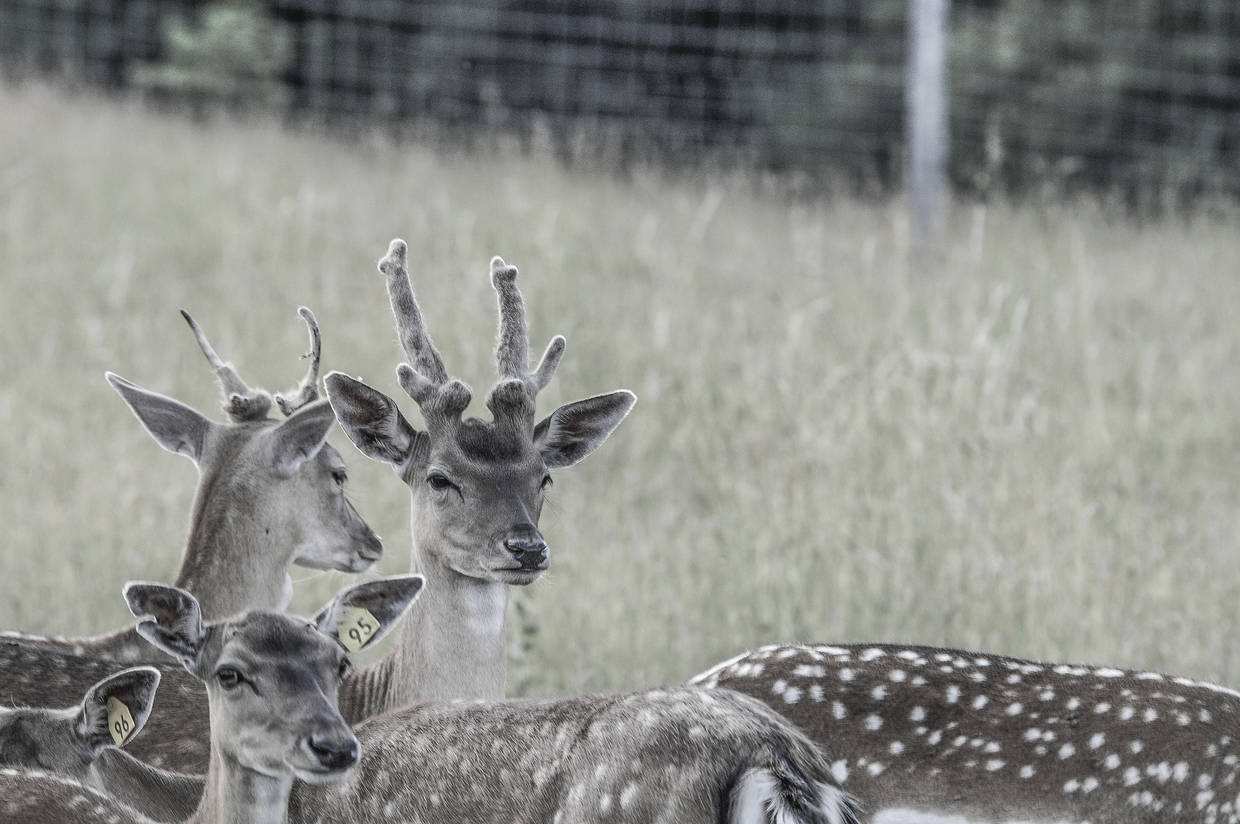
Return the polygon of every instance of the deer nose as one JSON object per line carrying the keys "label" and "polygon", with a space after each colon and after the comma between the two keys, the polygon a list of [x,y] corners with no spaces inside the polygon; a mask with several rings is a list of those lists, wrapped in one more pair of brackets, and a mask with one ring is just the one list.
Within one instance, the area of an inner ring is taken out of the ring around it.
{"label": "deer nose", "polygon": [[327,739],[311,736],[308,743],[311,751],[322,767],[329,770],[343,770],[356,764],[359,759],[359,745],[356,739],[351,736],[347,739]]}
{"label": "deer nose", "polygon": [[545,541],[540,536],[509,538],[504,541],[504,545],[523,570],[538,570],[546,567],[549,553],[549,549]]}

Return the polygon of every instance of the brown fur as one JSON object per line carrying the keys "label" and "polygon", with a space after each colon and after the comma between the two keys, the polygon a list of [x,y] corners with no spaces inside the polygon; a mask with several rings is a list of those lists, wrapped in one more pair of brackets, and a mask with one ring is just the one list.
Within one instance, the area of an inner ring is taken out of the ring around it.
{"label": "brown fur", "polygon": [[1223,824],[1240,822],[1240,693],[1187,679],[1101,667],[1042,663],[974,652],[892,644],[847,644],[839,645],[776,645],[752,651],[695,677],[690,683],[739,690],[769,703],[832,755],[836,775],[871,815],[898,808],[954,817],[952,822],[1037,821],[1091,822],[1095,824]]}

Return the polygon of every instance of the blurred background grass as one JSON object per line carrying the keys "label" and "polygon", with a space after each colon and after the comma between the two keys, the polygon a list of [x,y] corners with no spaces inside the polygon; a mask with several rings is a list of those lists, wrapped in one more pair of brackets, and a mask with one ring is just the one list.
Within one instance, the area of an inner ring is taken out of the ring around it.
{"label": "blurred background grass", "polygon": [[[103,630],[125,622],[119,587],[128,578],[171,579],[176,573],[195,480],[192,464],[159,449],[101,378],[106,368],[218,417],[218,388],[176,309],[187,307],[248,381],[279,391],[297,382],[305,340],[297,305],[310,305],[324,330],[324,368],[348,371],[401,398],[393,373],[400,354],[376,261],[394,235],[409,240],[415,287],[448,368],[481,391],[493,377],[494,304],[486,264],[494,253],[521,267],[534,347],[563,332],[570,350],[541,407],[624,386],[640,401],[614,438],[584,464],[559,474],[542,521],[554,558],[546,579],[515,594],[511,691],[553,695],[676,681],[749,646],[779,640],[897,640],[1149,668],[1240,684],[1240,663],[1223,626],[1240,594],[1232,565],[1239,516],[1240,235],[1234,210],[1136,222],[1091,199],[957,208],[941,266],[911,257],[904,208],[898,201],[788,198],[756,177],[569,172],[539,153],[466,154],[373,138],[332,141],[258,122],[188,121],[33,85],[0,89],[0,494],[0,627],[67,634]],[[350,461],[352,499],[387,540],[386,573],[409,568],[408,492],[386,467],[366,461],[338,431],[332,439]],[[297,569],[294,609],[311,610],[348,577]]]}

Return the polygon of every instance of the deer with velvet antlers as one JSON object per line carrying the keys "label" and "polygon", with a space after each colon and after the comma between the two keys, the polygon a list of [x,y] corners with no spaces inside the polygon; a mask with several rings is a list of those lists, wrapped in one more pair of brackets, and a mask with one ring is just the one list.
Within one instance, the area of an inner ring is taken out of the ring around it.
{"label": "deer with velvet antlers", "polygon": [[501,698],[505,690],[506,656],[505,623],[509,585],[526,585],[538,579],[549,564],[549,549],[537,527],[551,471],[573,465],[592,453],[622,421],[636,400],[631,392],[619,390],[563,405],[536,423],[534,398],[551,379],[564,351],[564,337],[554,336],[534,371],[528,367],[528,340],[523,300],[515,282],[518,270],[495,257],[490,269],[499,304],[498,381],[486,398],[492,421],[461,417],[472,397],[467,385],[450,377],[426,330],[409,278],[406,243],[394,239],[378,267],[385,277],[399,338],[408,361],[397,368],[398,382],[419,407],[426,429],[414,429],[390,397],[337,371],[325,377],[326,392],[345,433],[365,456],[390,464],[412,494],[413,569],[427,577],[427,591],[402,630],[394,650],[378,664],[351,677],[342,691],[341,708],[352,722],[427,698]]}
{"label": "deer with velvet antlers", "polygon": [[[355,572],[369,568],[382,554],[382,543],[345,497],[346,468],[341,456],[326,440],[335,419],[328,402],[318,399],[317,380],[320,358],[320,333],[313,315],[304,307],[300,312],[310,331],[309,369],[296,390],[274,396],[246,384],[232,366],[222,361],[194,319],[183,312],[223,389],[228,422],[216,422],[175,399],[141,388],[109,372],[108,380],[155,440],[164,448],[192,459],[200,472],[188,538],[176,584],[195,593],[208,620],[220,619],[252,608],[283,609],[291,595],[290,564]],[[162,657],[130,627],[100,636],[52,639],[12,632],[0,634],[0,694],[5,702],[35,706],[64,706],[116,668],[107,661],[157,661]],[[154,733],[135,743],[134,751],[142,757],[177,769],[202,771],[206,766],[207,718],[199,684],[176,668],[162,665],[166,692],[195,699],[162,702],[149,723]],[[285,420],[268,417],[273,405],[280,408]]]}

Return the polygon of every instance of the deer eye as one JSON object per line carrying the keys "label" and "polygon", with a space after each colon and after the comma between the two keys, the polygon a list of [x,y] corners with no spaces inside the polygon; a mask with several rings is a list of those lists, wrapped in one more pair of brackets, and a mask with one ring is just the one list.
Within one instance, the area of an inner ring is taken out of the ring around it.
{"label": "deer eye", "polygon": [[336,485],[342,488],[347,479],[347,473],[343,470],[338,469],[332,471],[332,478]]}
{"label": "deer eye", "polygon": [[540,485],[540,489],[545,490],[549,488],[553,485],[553,480],[550,474],[546,474],[543,478]]}
{"label": "deer eye", "polygon": [[428,475],[426,481],[430,488],[436,491],[443,491],[452,488],[456,487],[443,473],[433,472]]}
{"label": "deer eye", "polygon": [[240,671],[232,667],[225,666],[216,671],[216,677],[221,686],[226,690],[231,690],[238,686],[245,680]]}
{"label": "deer eye", "polygon": [[347,658],[343,658],[340,662],[338,669],[338,678],[343,681],[352,672],[353,668],[351,661]]}

